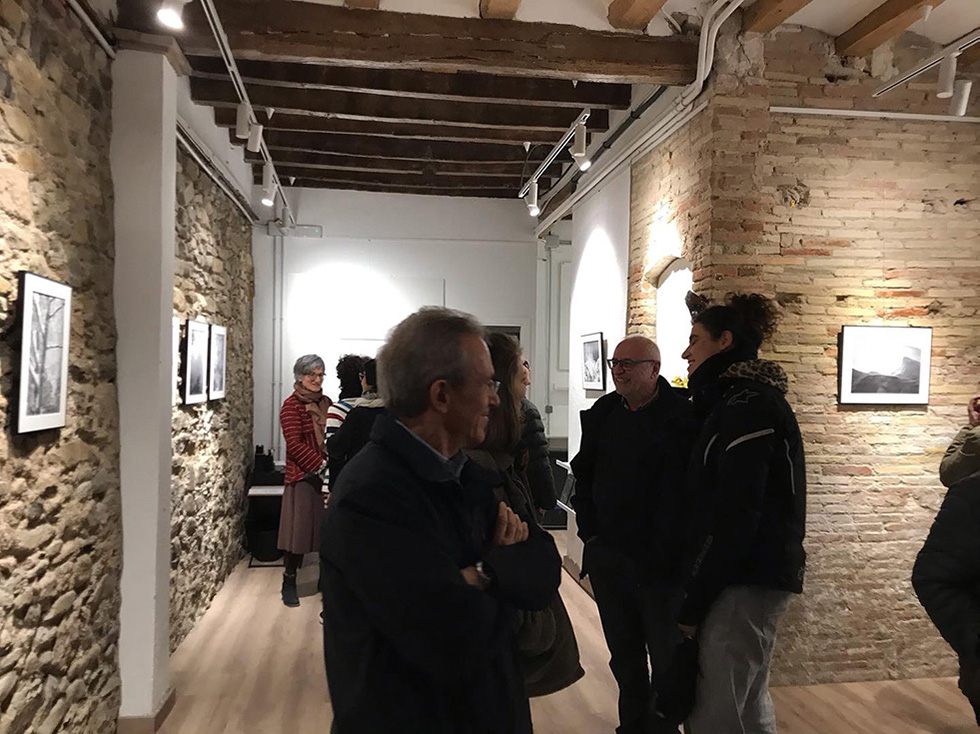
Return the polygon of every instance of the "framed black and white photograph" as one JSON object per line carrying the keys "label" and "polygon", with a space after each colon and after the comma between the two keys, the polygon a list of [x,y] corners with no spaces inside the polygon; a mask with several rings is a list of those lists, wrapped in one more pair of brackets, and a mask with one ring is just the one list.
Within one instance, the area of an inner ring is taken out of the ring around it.
{"label": "framed black and white photograph", "polygon": [[205,402],[208,398],[209,331],[209,326],[206,322],[195,320],[187,320],[186,325],[186,334],[183,358],[183,401],[185,405],[195,404]]}
{"label": "framed black and white photograph", "polygon": [[840,404],[928,404],[931,356],[932,329],[926,327],[858,326],[844,326],[841,343],[840,370]]}
{"label": "framed black and white photograph", "polygon": [[587,390],[605,390],[604,345],[602,332],[583,335],[582,339],[583,359],[583,388]]}
{"label": "framed black and white photograph", "polygon": [[64,427],[66,423],[68,361],[72,290],[69,286],[32,273],[20,272],[19,277],[19,312],[21,316],[21,357],[20,361],[17,432],[22,433]]}
{"label": "framed black and white photograph", "polygon": [[210,363],[209,400],[221,399],[225,397],[225,388],[227,340],[227,327],[216,325],[210,325]]}

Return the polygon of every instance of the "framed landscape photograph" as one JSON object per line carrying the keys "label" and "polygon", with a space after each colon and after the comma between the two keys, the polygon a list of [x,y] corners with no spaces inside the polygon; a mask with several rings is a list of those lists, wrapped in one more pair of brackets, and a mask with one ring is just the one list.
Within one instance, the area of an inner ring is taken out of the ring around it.
{"label": "framed landscape photograph", "polygon": [[210,325],[210,376],[208,392],[210,400],[225,398],[226,357],[227,347],[227,327],[216,325]]}
{"label": "framed landscape photograph", "polygon": [[928,405],[931,356],[932,329],[927,327],[859,326],[844,326],[841,339],[840,364],[840,390],[839,403],[844,404],[881,404],[890,405],[913,404]]}
{"label": "framed landscape photograph", "polygon": [[209,326],[206,322],[189,319],[186,323],[186,335],[184,343],[183,364],[183,401],[185,405],[206,402],[208,395],[209,334]]}
{"label": "framed landscape photograph", "polygon": [[72,290],[69,286],[32,273],[19,272],[19,312],[21,320],[21,350],[17,423],[17,433],[23,433],[62,427],[66,424],[68,361]]}
{"label": "framed landscape photograph", "polygon": [[590,333],[582,336],[583,348],[583,387],[587,390],[605,390],[604,345],[602,332]]}

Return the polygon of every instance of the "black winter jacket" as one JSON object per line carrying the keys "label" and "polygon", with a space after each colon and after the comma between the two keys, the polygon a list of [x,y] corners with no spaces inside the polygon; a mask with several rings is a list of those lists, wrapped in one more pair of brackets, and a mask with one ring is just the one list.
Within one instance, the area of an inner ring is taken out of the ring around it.
{"label": "black winter jacket", "polygon": [[[705,418],[691,456],[689,479],[696,527],[692,549],[692,572],[679,620],[682,624],[699,625],[714,600],[729,585],[752,585],[801,593],[806,559],[802,543],[805,533],[806,481],[803,443],[795,415],[786,400],[787,380],[784,370],[774,362],[759,360],[733,361],[733,356],[725,351],[705,361],[690,379],[695,404]],[[703,384],[694,378],[700,371],[722,373]]]}
{"label": "black winter jacket", "polygon": [[527,455],[525,472],[536,507],[541,510],[551,510],[557,505],[557,496],[549,451],[549,447],[540,413],[534,404],[525,398],[521,404],[524,425],[520,442],[518,446],[518,453],[526,451]]}
{"label": "black winter jacket", "polygon": [[335,487],[344,466],[369,442],[374,422],[385,410],[380,400],[373,400],[353,406],[340,427],[327,441],[331,485]]}
{"label": "black winter jacket", "polygon": [[960,657],[960,688],[972,703],[980,721],[980,475],[975,475],[954,485],[948,492],[913,568],[912,583],[920,602],[943,637]]}
{"label": "black winter jacket", "polygon": [[[321,556],[321,587],[324,609],[324,654],[337,734],[368,734],[388,732],[463,734],[524,734],[531,731],[530,713],[514,642],[515,609],[543,610],[554,598],[560,581],[560,559],[550,535],[535,528],[527,541],[507,547],[490,547],[498,507],[492,492],[497,476],[466,460],[458,479],[449,465],[389,414],[376,420],[371,441],[344,469],[325,515]],[[459,570],[482,560],[494,581],[488,592],[466,585]]]}
{"label": "black winter jacket", "polygon": [[643,579],[648,582],[674,584],[681,580],[683,541],[686,526],[685,471],[695,427],[691,407],[682,391],[672,388],[664,378],[659,377],[657,398],[634,414],[643,426],[643,448],[636,453],[636,463],[630,471],[634,476],[630,486],[614,486],[601,473],[603,445],[622,440],[620,435],[610,435],[615,410],[625,410],[622,395],[609,393],[598,400],[590,409],[581,412],[582,433],[579,451],[571,463],[576,482],[571,502],[575,510],[579,537],[586,542],[596,536],[605,544],[621,551],[638,564]]}

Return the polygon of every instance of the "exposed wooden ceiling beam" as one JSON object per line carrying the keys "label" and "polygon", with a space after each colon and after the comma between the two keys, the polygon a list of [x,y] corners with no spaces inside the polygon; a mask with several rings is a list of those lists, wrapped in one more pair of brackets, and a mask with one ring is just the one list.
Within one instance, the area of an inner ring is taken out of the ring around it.
{"label": "exposed wooden ceiling beam", "polygon": [[966,67],[972,66],[980,64],[980,42],[973,45],[961,54],[958,60],[960,64]]}
{"label": "exposed wooden ceiling beam", "polygon": [[764,33],[770,32],[794,14],[809,4],[813,0],[756,0],[756,2],[746,9],[743,18],[743,30]]}
{"label": "exposed wooden ceiling beam", "polygon": [[[350,9],[310,3],[275,0],[216,0],[217,8],[236,58],[244,59],[353,65],[456,73],[460,71],[497,75],[625,83],[685,84],[692,81],[696,73],[697,43],[694,39],[590,31],[575,26],[505,20],[444,17],[430,15]],[[189,4],[184,11],[186,28],[180,42],[185,54],[218,55],[211,33],[198,4]],[[118,25],[131,27],[153,23],[152,19],[126,12]]]}
{"label": "exposed wooden ceiling beam", "polygon": [[[502,188],[510,187],[515,197],[523,182],[519,172],[511,177],[480,178],[480,176],[468,175],[446,174],[431,170],[416,173],[369,171],[346,169],[314,169],[298,167],[277,166],[276,170],[281,179],[287,180],[293,177],[298,179],[336,181],[405,187],[422,188],[476,187]],[[262,177],[261,167],[256,166],[253,173],[255,182],[261,184]]]}
{"label": "exposed wooden ceiling beam", "polygon": [[[519,103],[528,106],[561,106],[618,109],[628,108],[631,101],[631,86],[582,82],[575,85],[564,80],[500,77],[472,73],[442,74],[392,69],[386,70],[281,62],[277,63],[243,60],[238,62],[239,71],[247,83],[369,93],[379,95],[406,96],[443,101]],[[223,80],[228,78],[224,61],[220,58],[196,56],[189,59],[195,76]]]}
{"label": "exposed wooden ceiling beam", "polygon": [[666,0],[612,0],[609,6],[607,16],[610,23],[614,28],[637,30],[644,30],[665,4]]}
{"label": "exposed wooden ceiling beam", "polygon": [[920,9],[925,3],[937,8],[944,0],[887,0],[845,32],[836,38],[836,49],[839,54],[851,56],[865,56],[888,40],[899,35],[920,19]]}
{"label": "exposed wooden ceiling beam", "polygon": [[509,19],[514,18],[520,5],[521,0],[480,0],[480,13],[482,18]]}
{"label": "exposed wooden ceiling beam", "polygon": [[[324,132],[353,135],[415,139],[441,140],[461,142],[498,142],[520,144],[526,141],[535,144],[553,145],[561,137],[561,133],[523,128],[482,128],[458,125],[441,125],[421,123],[400,123],[342,119],[321,116],[292,114],[278,112],[270,119],[260,112],[260,120],[267,130],[284,130],[314,132]],[[235,110],[229,107],[215,107],[214,111],[216,124],[223,127],[233,127],[236,123]]]}
{"label": "exposed wooden ceiling beam", "polygon": [[[399,139],[376,137],[372,138],[324,133],[314,133],[267,131],[263,135],[268,148],[276,150],[293,150],[317,153],[328,152],[338,154],[375,158],[387,157],[408,160],[440,161],[523,162],[526,158],[537,165],[550,150],[544,146],[531,149],[530,154],[526,153],[521,145],[481,143],[464,143],[437,141]],[[233,138],[233,131],[229,131],[229,138],[236,142]]]}
{"label": "exposed wooden ceiling beam", "polygon": [[426,188],[398,187],[387,185],[359,184],[339,181],[335,182],[312,179],[298,179],[288,186],[316,189],[349,190],[382,193],[396,193],[418,195],[426,195],[448,197],[464,197],[504,199],[516,199],[516,191],[511,187]]}
{"label": "exposed wooden ceiling beam", "polygon": [[380,4],[380,0],[344,0],[344,5],[349,8],[372,9],[378,9]]}
{"label": "exposed wooden ceiling beam", "polygon": [[[306,169],[341,169],[382,172],[416,172],[437,166],[439,174],[479,176],[492,178],[503,177],[517,178],[530,174],[537,166],[537,161],[525,165],[522,161],[500,162],[489,162],[444,161],[437,164],[410,160],[360,157],[327,153],[315,153],[287,150],[276,150],[273,155],[276,166],[300,167]],[[560,163],[554,163],[545,172],[545,176],[558,177],[563,173]],[[246,152],[246,161],[252,164],[261,164],[263,160],[260,154]]]}
{"label": "exposed wooden ceiling beam", "polygon": [[[292,113],[333,116],[346,119],[400,122],[429,122],[451,125],[458,124],[479,127],[515,127],[564,132],[578,116],[579,110],[565,107],[527,107],[511,104],[457,103],[401,97],[379,96],[351,92],[321,91],[313,93],[303,89],[252,85],[247,89],[253,105]],[[237,106],[238,96],[231,82],[191,78],[191,91],[194,101],[213,106]],[[608,110],[598,109],[589,117],[589,126],[600,131],[608,129]]]}

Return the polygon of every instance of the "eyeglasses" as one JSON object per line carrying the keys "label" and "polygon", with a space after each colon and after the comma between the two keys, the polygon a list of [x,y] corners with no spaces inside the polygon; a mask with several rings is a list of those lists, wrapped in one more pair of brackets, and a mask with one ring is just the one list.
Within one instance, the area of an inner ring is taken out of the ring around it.
{"label": "eyeglasses", "polygon": [[306,377],[316,380],[322,380],[324,377],[324,372],[311,372],[305,374],[305,378]]}
{"label": "eyeglasses", "polygon": [[487,384],[488,388],[490,389],[493,394],[498,394],[501,385],[500,381],[493,380],[489,380]]}
{"label": "eyeglasses", "polygon": [[617,367],[621,367],[626,371],[632,370],[636,365],[646,363],[657,363],[657,360],[649,359],[642,360],[624,359],[611,358],[606,360],[608,365],[611,370],[615,370]]}

